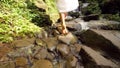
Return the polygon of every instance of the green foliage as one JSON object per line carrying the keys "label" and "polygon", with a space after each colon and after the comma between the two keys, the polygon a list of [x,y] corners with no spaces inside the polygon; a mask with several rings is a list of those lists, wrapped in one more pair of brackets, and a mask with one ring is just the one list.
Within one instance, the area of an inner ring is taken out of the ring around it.
{"label": "green foliage", "polygon": [[120,0],[80,0],[81,2],[85,2],[90,3],[88,7],[82,9],[83,16],[84,15],[97,14],[100,16],[102,16],[102,17],[107,19],[110,20],[115,20],[120,22],[119,18],[120,20],[120,6],[119,8],[120,4]]}
{"label": "green foliage", "polygon": [[47,13],[50,17],[53,23],[55,23],[59,17],[58,10],[57,10],[55,2],[57,0],[45,0],[46,3],[48,7],[48,10],[46,11]]}
{"label": "green foliage", "polygon": [[[44,12],[39,12],[37,8],[36,10],[36,7],[33,5],[34,10],[29,9],[28,7],[32,7],[32,4],[30,2],[34,2],[31,0],[1,0],[0,3],[0,42],[8,42],[12,41],[16,38],[20,37],[20,38],[28,36],[29,37],[35,36],[34,35],[34,33],[40,31],[40,28],[34,24],[32,22],[31,24],[31,20],[35,17],[38,16],[42,13]],[[29,3],[28,5],[28,2],[25,1],[29,1]]]}
{"label": "green foliage", "polygon": [[82,11],[84,15],[95,14],[101,14],[101,11],[98,3],[94,2],[96,3],[92,2],[94,3],[89,3],[91,4],[87,7],[85,9],[84,7]]}
{"label": "green foliage", "polygon": [[102,14],[102,17],[106,19],[111,20],[119,21],[120,23],[120,15],[118,14]]}

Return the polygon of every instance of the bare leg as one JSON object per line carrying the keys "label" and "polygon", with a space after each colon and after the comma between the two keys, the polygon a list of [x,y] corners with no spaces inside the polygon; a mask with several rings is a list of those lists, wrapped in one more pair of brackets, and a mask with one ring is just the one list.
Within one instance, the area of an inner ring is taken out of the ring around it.
{"label": "bare leg", "polygon": [[62,34],[67,34],[68,32],[67,27],[66,29],[65,18],[67,13],[60,13],[60,17],[62,29]]}

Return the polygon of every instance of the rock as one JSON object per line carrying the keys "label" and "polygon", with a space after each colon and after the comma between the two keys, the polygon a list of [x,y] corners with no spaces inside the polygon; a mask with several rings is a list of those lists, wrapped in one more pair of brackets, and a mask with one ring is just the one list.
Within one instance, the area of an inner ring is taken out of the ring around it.
{"label": "rock", "polygon": [[63,68],[65,67],[61,65],[63,64],[58,63],[56,64],[55,64],[53,68]]}
{"label": "rock", "polygon": [[[78,18],[76,19],[75,19],[71,21],[67,21],[66,23],[66,27],[67,27],[69,31],[76,32],[81,32],[83,30],[88,30],[89,29],[88,24],[89,23],[82,20],[80,19],[82,18]],[[57,27],[59,32],[61,32],[62,28],[59,23],[58,25],[57,23],[56,27]]]}
{"label": "rock", "polygon": [[75,48],[76,48],[76,52],[79,53],[81,49],[81,45],[79,44],[74,44]]}
{"label": "rock", "polygon": [[77,59],[75,56],[73,56],[71,62],[70,62],[72,67],[75,67],[78,60]]}
{"label": "rock", "polygon": [[90,14],[92,15],[88,15],[84,17],[83,16],[83,20],[87,21],[94,20],[99,20],[99,14]]}
{"label": "rock", "polygon": [[120,54],[120,32],[118,31],[103,30],[99,30],[91,29],[92,30],[88,30],[84,32],[81,34],[80,35],[80,39],[82,42],[83,43],[88,46],[94,49],[99,52],[103,55],[107,57],[111,57],[113,60],[113,58],[117,61],[119,62],[120,60],[120,56],[119,58]]}
{"label": "rock", "polygon": [[99,20],[95,21],[97,20],[93,20],[89,22],[88,25],[89,27],[95,29],[99,29],[112,30],[120,30],[120,29],[119,26],[120,28],[120,23],[115,21],[102,20]]}
{"label": "rock", "polygon": [[57,46],[57,50],[63,55],[61,56],[65,56],[64,57],[69,54],[70,50],[68,46],[69,45],[62,44],[58,44]]}
{"label": "rock", "polygon": [[7,54],[12,51],[12,49],[6,46],[2,46],[4,47],[0,47],[0,61],[3,61],[7,59]]}
{"label": "rock", "polygon": [[[33,39],[31,40],[30,39],[15,40],[14,42],[12,42],[12,46],[20,48],[20,47],[34,46],[33,42],[34,43],[34,40]],[[33,40],[33,41],[32,41]]]}
{"label": "rock", "polygon": [[91,30],[98,34],[109,40],[111,42],[117,47],[120,49],[120,32],[118,31],[112,31],[100,30]]}
{"label": "rock", "polygon": [[40,32],[36,33],[36,37],[40,39],[43,38],[48,38],[48,33],[43,29],[42,28]]}
{"label": "rock", "polygon": [[76,35],[75,37],[72,33],[68,33],[67,35],[63,36],[58,36],[58,40],[59,40],[66,44],[73,44],[77,43],[78,39],[77,41]]}
{"label": "rock", "polygon": [[81,53],[80,54],[82,55],[83,61],[84,63],[85,61],[84,65],[85,63],[85,67],[89,68],[90,67],[96,67],[97,68],[98,67],[103,68],[101,67],[105,68],[103,67],[110,68],[108,67],[113,68],[118,68],[118,66],[114,63],[108,59],[103,57],[103,56],[99,54],[99,53],[87,46],[83,45],[82,48],[83,49]]}
{"label": "rock", "polygon": [[0,47],[4,47],[2,46],[6,45],[1,42],[0,43]]}
{"label": "rock", "polygon": [[78,22],[77,24],[75,20],[73,21],[66,22],[66,24],[67,28],[71,31],[81,31],[81,29],[82,29],[80,24]]}
{"label": "rock", "polygon": [[28,60],[26,58],[22,57],[19,57],[15,59],[15,62],[16,66],[24,67],[24,66],[28,64]]}
{"label": "rock", "polygon": [[46,58],[52,61],[53,59],[54,61],[55,55],[53,53],[48,53]]}
{"label": "rock", "polygon": [[79,62],[78,62],[76,64],[76,68],[85,68],[82,64],[81,66]]}
{"label": "rock", "polygon": [[68,61],[67,63],[66,61],[65,68],[72,68],[72,67]]}
{"label": "rock", "polygon": [[72,54],[76,56],[79,56],[79,53],[81,49],[81,45],[79,44],[73,44],[75,45],[70,45],[70,49]]}
{"label": "rock", "polygon": [[43,48],[42,47],[34,57],[38,59],[45,59],[47,57],[48,53],[49,52],[45,49]]}
{"label": "rock", "polygon": [[9,60],[9,57],[7,55],[4,55],[0,58],[0,62],[4,62]]}
{"label": "rock", "polygon": [[54,68],[66,68],[66,61],[61,59],[62,60],[58,60],[60,61],[54,65]]}
{"label": "rock", "polygon": [[10,61],[5,63],[1,62],[0,63],[0,68],[15,68],[15,65],[13,61]]}
{"label": "rock", "polygon": [[56,23],[55,26],[56,27],[57,27],[58,32],[61,33],[62,31],[62,27],[60,23]]}
{"label": "rock", "polygon": [[33,56],[39,52],[39,50],[43,47],[39,46],[36,46],[32,48],[33,53],[32,56]]}
{"label": "rock", "polygon": [[57,30],[53,30],[53,35],[55,36],[60,35],[60,32]]}
{"label": "rock", "polygon": [[[4,55],[4,54],[8,53],[13,50],[12,49],[6,46],[0,47],[0,54]],[[3,53],[3,54],[2,54]]]}
{"label": "rock", "polygon": [[17,49],[12,51],[7,54],[8,56],[12,58],[22,56],[28,56],[32,54],[32,49],[30,49],[34,46],[26,46],[28,47],[18,48]]}
{"label": "rock", "polygon": [[32,44],[36,43],[35,42],[35,38],[36,39],[34,36],[33,38],[25,39]]}
{"label": "rock", "polygon": [[[67,68],[72,68],[75,67],[78,60],[75,56],[72,55],[69,55],[66,58],[67,59],[67,64],[66,64]],[[67,65],[68,64],[68,65]]]}
{"label": "rock", "polygon": [[80,32],[84,30],[88,30],[89,29],[88,24],[89,23],[82,20],[80,19],[82,18],[78,18],[71,21],[67,22],[66,21],[66,25],[68,29],[73,31],[76,32]]}
{"label": "rock", "polygon": [[46,47],[46,43],[41,39],[36,39],[36,44],[40,46]]}
{"label": "rock", "polygon": [[50,38],[44,39],[45,43],[46,41],[47,47],[50,51],[56,50],[55,49],[58,43],[58,41],[56,37],[52,38]]}
{"label": "rock", "polygon": [[35,62],[31,68],[53,68],[53,65],[50,61],[42,59],[43,60],[39,60]]}

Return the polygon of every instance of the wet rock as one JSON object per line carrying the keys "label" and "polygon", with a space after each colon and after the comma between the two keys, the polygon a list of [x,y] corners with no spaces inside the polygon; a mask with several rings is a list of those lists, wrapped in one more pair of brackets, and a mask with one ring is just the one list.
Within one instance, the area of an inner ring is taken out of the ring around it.
{"label": "wet rock", "polygon": [[35,62],[31,68],[53,68],[53,65],[50,61],[42,59],[43,60],[37,60],[39,61]]}
{"label": "wet rock", "polygon": [[39,52],[39,50],[43,47],[39,46],[36,46],[32,48],[33,54],[32,52],[32,56],[33,56]]}
{"label": "wet rock", "polygon": [[78,61],[76,64],[76,68],[84,68],[83,64],[82,66]]}
{"label": "wet rock", "polygon": [[0,47],[4,47],[5,46],[10,47],[12,45],[8,43],[4,43],[0,42]]}
{"label": "wet rock", "polygon": [[63,32],[62,31],[62,27],[61,24],[58,23],[54,26],[56,26],[59,33]]}
{"label": "wet rock", "polygon": [[58,43],[58,41],[56,37],[52,38],[50,38],[44,39],[45,43],[46,41],[47,47],[50,51],[56,50],[55,49]]}
{"label": "wet rock", "polygon": [[0,62],[9,61],[9,57],[7,55],[3,55],[0,59]]}
{"label": "wet rock", "polygon": [[66,68],[66,61],[61,59],[62,60],[58,60],[60,61],[54,65],[54,68]]}
{"label": "wet rock", "polygon": [[23,67],[16,67],[19,68],[31,68],[29,67],[31,66],[27,65]]}
{"label": "wet rock", "polygon": [[61,64],[57,63],[54,65],[54,68],[64,68]]}
{"label": "wet rock", "polygon": [[72,67],[75,67],[77,62],[78,61],[76,57],[73,56],[71,62],[70,62]]}
{"label": "wet rock", "polygon": [[8,59],[6,56],[8,55],[6,54],[12,51],[12,49],[6,46],[2,46],[4,47],[0,47],[0,61],[3,61]]}
{"label": "wet rock", "polygon": [[46,43],[41,39],[36,39],[36,43],[37,45],[45,47],[46,45]]}
{"label": "wet rock", "polygon": [[70,49],[72,54],[76,56],[79,56],[79,53],[81,49],[81,45],[79,44],[73,44],[75,45],[70,45]]}
{"label": "wet rock", "polygon": [[28,60],[26,58],[22,57],[19,57],[15,59],[15,62],[16,66],[24,67],[24,66],[28,64]]}
{"label": "wet rock", "polygon": [[81,45],[79,44],[74,44],[75,49],[76,47],[76,52],[79,53],[81,49]]}
{"label": "wet rock", "polygon": [[66,62],[65,68],[72,68],[72,65],[71,67],[70,62]]}
{"label": "wet rock", "polygon": [[99,29],[112,30],[120,30],[120,29],[119,26],[120,28],[120,23],[115,21],[102,20],[99,20],[95,21],[97,20],[93,20],[89,22],[88,25],[90,28]]}
{"label": "wet rock", "polygon": [[76,35],[75,37],[72,33],[68,33],[67,35],[61,36],[58,37],[58,40],[62,41],[64,43],[69,44],[73,44],[77,43],[78,39],[77,41]]}
{"label": "wet rock", "polygon": [[54,36],[60,35],[59,31],[58,30],[54,30],[53,33]]}
{"label": "wet rock", "polygon": [[48,38],[48,33],[43,29],[41,29],[41,32],[37,33],[36,32],[36,37],[40,39],[44,38]]}
{"label": "wet rock", "polygon": [[118,68],[118,67],[115,63],[104,57],[94,50],[87,46],[83,45],[82,48],[83,49],[81,53],[83,60],[83,61],[85,65],[85,67],[89,68],[93,67],[97,67],[95,68],[100,67],[103,68],[101,67],[105,68],[103,67],[110,68],[108,67],[113,68]]}
{"label": "wet rock", "polygon": [[61,56],[65,56],[69,54],[70,50],[68,46],[69,45],[63,44],[58,44],[57,46],[57,50],[63,55]]}
{"label": "wet rock", "polygon": [[[0,54],[1,54],[3,55],[13,50],[12,49],[6,46],[0,47]],[[2,54],[3,53],[3,54]]]}
{"label": "wet rock", "polygon": [[82,18],[78,18],[71,21],[67,22],[66,23],[67,28],[71,31],[78,32],[80,32],[84,30],[88,30],[89,29],[88,24],[89,23],[84,21],[80,19]]}
{"label": "wet rock", "polygon": [[7,63],[0,62],[0,68],[15,68],[15,65],[13,61],[9,61],[11,62],[5,62]]}
{"label": "wet rock", "polygon": [[84,15],[83,20],[87,21],[94,20],[99,20],[99,14],[93,14],[89,15],[85,16]]}
{"label": "wet rock", "polygon": [[[21,47],[34,46],[33,42],[34,44],[34,39],[30,40],[31,39],[23,39],[21,40],[15,40],[12,44],[12,46],[20,48]],[[33,40],[33,41],[32,42],[32,40]]]}
{"label": "wet rock", "polygon": [[53,53],[48,53],[46,58],[52,61],[53,59],[54,61],[55,55]]}
{"label": "wet rock", "polygon": [[78,31],[79,29],[79,32],[82,28],[81,29],[81,24],[77,23],[75,22],[77,21],[70,21],[66,23],[67,28],[72,31]]}
{"label": "wet rock", "polygon": [[27,39],[26,40],[32,44],[34,44],[36,39],[34,36],[33,38]]}
{"label": "wet rock", "polygon": [[78,60],[75,56],[71,55],[69,55],[66,57],[67,60],[66,64],[67,68],[71,68],[75,67]]}
{"label": "wet rock", "polygon": [[43,48],[42,47],[34,57],[38,59],[45,59],[47,57],[48,53],[49,52],[45,49]]}
{"label": "wet rock", "polygon": [[120,56],[119,58],[120,54],[120,32],[118,31],[103,30],[99,30],[91,29],[92,30],[88,30],[86,31],[81,34],[80,35],[80,39],[82,42],[83,43],[92,48],[99,52],[103,55],[107,57],[109,57],[113,58],[117,61],[120,61]]}
{"label": "wet rock", "polygon": [[17,49],[12,51],[7,54],[9,57],[13,58],[21,56],[28,56],[32,54],[32,49],[30,49],[34,46],[27,46],[29,47],[17,48]]}

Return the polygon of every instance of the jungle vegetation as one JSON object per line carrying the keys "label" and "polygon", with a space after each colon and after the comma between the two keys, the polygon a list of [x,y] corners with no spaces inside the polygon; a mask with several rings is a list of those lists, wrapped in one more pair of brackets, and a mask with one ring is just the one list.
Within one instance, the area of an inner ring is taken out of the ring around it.
{"label": "jungle vegetation", "polygon": [[[47,6],[47,8],[45,9],[41,9],[36,6],[34,2],[37,0],[0,0],[0,42],[2,43],[6,42],[4,43],[10,42],[16,39],[30,37],[34,37],[36,32],[40,32],[43,27],[44,26],[51,25],[51,24],[56,22],[59,17],[58,14],[57,8],[56,8],[54,0],[40,0],[43,1]],[[85,3],[89,3],[89,6],[85,8],[82,8],[82,11],[83,15],[97,14],[101,17],[109,20],[113,20],[118,21],[120,22],[120,0],[79,0],[80,4]]]}

